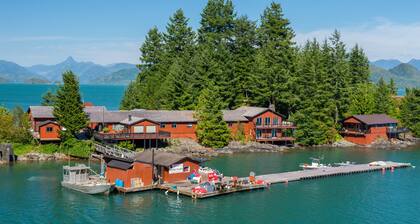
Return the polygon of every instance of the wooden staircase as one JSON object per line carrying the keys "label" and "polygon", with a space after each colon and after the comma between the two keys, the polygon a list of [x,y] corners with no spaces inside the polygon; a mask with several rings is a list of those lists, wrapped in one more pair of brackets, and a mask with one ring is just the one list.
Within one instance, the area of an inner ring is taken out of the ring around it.
{"label": "wooden staircase", "polygon": [[95,143],[95,150],[97,153],[109,156],[126,159],[133,159],[136,154],[136,152],[114,145],[110,145]]}

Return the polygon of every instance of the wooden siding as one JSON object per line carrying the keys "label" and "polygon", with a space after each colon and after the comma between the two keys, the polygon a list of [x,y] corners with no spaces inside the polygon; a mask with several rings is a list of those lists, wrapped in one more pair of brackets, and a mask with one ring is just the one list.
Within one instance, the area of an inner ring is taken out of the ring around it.
{"label": "wooden siding", "polygon": [[[54,140],[59,140],[60,138],[59,131],[60,133],[60,127],[58,124],[54,123],[49,123],[39,127],[39,133],[40,139],[41,141]],[[52,130],[50,133],[49,131],[48,133],[47,128],[51,128]]]}
{"label": "wooden siding", "polygon": [[149,164],[134,162],[132,169],[124,170],[107,166],[106,171],[106,176],[107,180],[111,183],[115,183],[116,179],[121,179],[124,183],[124,187],[126,188],[130,188],[131,186],[131,179],[134,178],[140,178],[144,185],[145,186],[151,185],[152,183],[152,166]]}
{"label": "wooden siding", "polygon": [[199,167],[199,164],[195,162],[186,160],[182,164],[185,166],[189,166],[190,168],[189,172],[185,172],[173,174],[169,174],[169,169],[167,168],[163,168],[162,174],[162,178],[165,183],[173,183],[186,180],[189,175],[195,170],[196,171],[198,171]]}

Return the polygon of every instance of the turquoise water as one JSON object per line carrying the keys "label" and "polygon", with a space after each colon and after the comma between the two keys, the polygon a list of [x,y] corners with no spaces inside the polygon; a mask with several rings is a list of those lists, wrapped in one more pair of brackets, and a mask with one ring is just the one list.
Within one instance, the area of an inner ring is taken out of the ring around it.
{"label": "turquoise water", "polygon": [[[310,180],[273,185],[269,189],[243,193],[239,193],[203,200],[193,201],[191,198],[172,194],[166,195],[160,191],[153,191],[129,194],[114,194],[110,196],[93,196],[71,191],[60,187],[62,163],[48,162],[44,163],[20,163],[13,166],[0,168],[0,223],[176,223],[350,223],[420,223],[419,211],[420,207],[420,173],[417,168],[397,169],[393,172],[375,172]],[[207,165],[219,169],[227,175],[247,175],[251,170],[259,174],[296,170],[299,163],[307,162],[310,156],[324,156],[327,163],[349,160],[364,163],[376,160],[390,160],[420,164],[420,146],[412,148],[398,151],[366,149],[328,149],[302,150],[286,153],[248,153],[225,156],[209,161]]]}
{"label": "turquoise water", "polygon": [[[49,90],[54,91],[57,87],[57,85],[25,84],[0,84],[0,106],[4,106],[10,109],[14,108],[16,106],[20,106],[26,109],[31,105],[40,105],[43,94]],[[126,86],[104,85],[81,85],[81,91],[82,97],[84,102],[91,102],[95,105],[105,105],[108,109],[115,110],[119,108],[119,104],[122,98]]]}

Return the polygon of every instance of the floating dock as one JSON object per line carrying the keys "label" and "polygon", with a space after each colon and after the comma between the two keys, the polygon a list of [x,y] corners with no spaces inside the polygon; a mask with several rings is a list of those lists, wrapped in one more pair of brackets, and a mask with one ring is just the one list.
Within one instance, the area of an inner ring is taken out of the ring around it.
{"label": "floating dock", "polygon": [[360,173],[376,171],[388,170],[392,170],[396,168],[403,168],[412,167],[411,163],[399,163],[390,161],[386,161],[384,166],[374,166],[367,164],[358,164],[350,165],[335,167],[330,167],[308,170],[304,170],[287,172],[270,174],[256,176],[256,179],[260,179],[266,182],[271,184],[280,183],[285,183],[295,181],[325,177],[333,176],[346,175]]}
{"label": "floating dock", "polygon": [[[268,184],[285,183],[296,181],[326,177],[335,176],[346,175],[369,172],[378,171],[393,170],[399,168],[406,168],[413,167],[411,163],[402,163],[387,161],[381,165],[359,164],[351,164],[343,166],[333,167],[328,167],[316,169],[295,171],[260,175],[255,177],[256,180],[263,180],[266,184],[251,184],[251,183],[222,190],[218,190],[206,193],[195,193],[191,190],[199,184],[192,184],[187,181],[175,183],[167,183],[136,188],[127,189],[125,188],[117,188],[119,191],[124,193],[135,192],[157,189],[163,190],[167,192],[179,194],[191,197],[194,199],[201,199],[238,192],[249,191],[266,188]],[[247,176],[242,178],[238,179],[244,181],[249,179]]]}

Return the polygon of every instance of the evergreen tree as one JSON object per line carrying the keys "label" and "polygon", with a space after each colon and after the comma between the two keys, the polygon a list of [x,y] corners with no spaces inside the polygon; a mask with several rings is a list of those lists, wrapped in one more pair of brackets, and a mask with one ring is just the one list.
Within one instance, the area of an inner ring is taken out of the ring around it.
{"label": "evergreen tree", "polygon": [[289,101],[293,96],[290,86],[295,70],[295,49],[293,40],[294,34],[289,22],[284,16],[280,4],[275,3],[271,3],[271,5],[265,9],[263,14],[261,17],[261,24],[258,30],[258,47],[257,62],[258,83],[259,95],[257,98],[259,106],[267,106],[272,103],[280,113],[288,114],[292,103]]}
{"label": "evergreen tree", "polygon": [[223,102],[223,107],[234,107],[234,92],[231,87],[234,86],[233,68],[233,57],[232,53],[234,25],[236,16],[234,12],[232,1],[228,0],[209,0],[201,15],[200,27],[198,31],[198,43],[197,54],[194,62],[196,66],[195,76],[197,79],[194,84],[195,88],[200,90],[208,87],[208,83],[213,82],[217,88],[215,89],[220,95]]}
{"label": "evergreen tree", "polygon": [[83,104],[81,98],[80,91],[79,82],[76,76],[71,71],[63,72],[63,85],[61,85],[57,91],[56,97],[56,101],[54,105],[53,113],[58,123],[66,129],[60,133],[62,138],[70,138],[75,137],[81,130],[87,126],[88,119],[87,116],[83,110]]}
{"label": "evergreen tree", "polygon": [[350,98],[349,96],[351,91],[349,87],[350,87],[350,72],[345,45],[341,39],[341,34],[336,30],[329,39],[331,43],[330,52],[330,60],[328,64],[330,79],[331,90],[333,93],[333,99],[335,102],[335,114],[334,119],[336,123],[341,119],[344,118],[344,114],[348,111],[348,107],[350,103]]}
{"label": "evergreen tree", "polygon": [[349,111],[348,116],[359,114],[371,114],[375,112],[375,87],[373,84],[369,83],[362,83],[355,86],[354,91],[351,95],[351,103],[349,107]]}
{"label": "evergreen tree", "polygon": [[354,48],[352,48],[349,56],[350,78],[350,84],[354,86],[361,83],[365,83],[369,82],[370,71],[369,62],[369,61],[363,50],[356,44]]}
{"label": "evergreen tree", "polygon": [[389,87],[392,95],[396,96],[397,94],[397,88],[395,82],[393,78],[390,79]]}
{"label": "evergreen tree", "polygon": [[196,130],[198,139],[201,144],[208,147],[219,148],[223,147],[227,145],[230,139],[230,132],[226,123],[223,119],[223,114],[221,110],[221,101],[213,87],[209,87],[212,89],[204,89],[201,93],[199,97],[195,115],[198,121]]}
{"label": "evergreen tree", "polygon": [[53,106],[56,100],[56,97],[54,93],[53,93],[49,90],[42,96],[42,100],[41,105],[44,106]]}
{"label": "evergreen tree", "polygon": [[416,137],[420,137],[420,89],[416,88],[418,89],[412,88],[414,89],[407,89],[406,92],[406,96],[403,98],[401,106],[401,120],[403,125],[411,130],[411,131]]}
{"label": "evergreen tree", "polygon": [[13,119],[13,124],[12,135],[11,133],[14,142],[23,143],[30,143],[33,139],[31,134],[30,131],[31,126],[30,125],[30,120],[28,114],[19,106],[18,106],[13,109],[12,113]]}
{"label": "evergreen tree", "polygon": [[391,96],[391,92],[388,86],[382,77],[381,77],[379,81],[378,82],[375,93],[375,113],[382,114],[390,114],[392,111],[394,105],[393,104],[392,98]]}
{"label": "evergreen tree", "polygon": [[233,67],[234,86],[233,91],[235,91],[235,95],[234,106],[251,105],[255,104],[255,97],[259,91],[256,85],[257,79],[255,72],[255,59],[256,47],[255,49],[256,41],[256,26],[254,22],[249,21],[247,17],[243,16],[235,20],[234,37],[233,54],[234,58]]}

